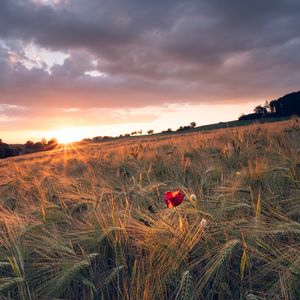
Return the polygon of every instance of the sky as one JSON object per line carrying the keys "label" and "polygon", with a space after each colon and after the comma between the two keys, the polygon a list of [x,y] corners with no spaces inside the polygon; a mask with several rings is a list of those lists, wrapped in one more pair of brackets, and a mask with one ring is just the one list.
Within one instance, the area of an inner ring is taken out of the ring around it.
{"label": "sky", "polygon": [[44,137],[49,138],[65,133],[79,140],[85,137],[125,134],[132,131],[153,129],[157,131],[172,129],[195,122],[199,125],[237,119],[243,113],[251,113],[255,106],[300,89],[300,0],[254,0],[250,1],[232,0],[77,0],[0,0],[0,138],[9,143],[24,142],[29,139],[36,141]]}

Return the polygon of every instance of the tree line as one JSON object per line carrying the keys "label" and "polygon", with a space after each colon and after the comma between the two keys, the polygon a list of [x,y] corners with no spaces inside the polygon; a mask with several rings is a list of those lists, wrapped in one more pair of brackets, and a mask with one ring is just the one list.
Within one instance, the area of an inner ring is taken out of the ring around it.
{"label": "tree line", "polygon": [[[0,159],[9,157],[16,156],[38,152],[56,149],[58,145],[58,141],[54,138],[48,141],[45,138],[38,142],[28,141],[24,144],[19,144],[13,145],[5,143],[1,138],[0,140]],[[140,130],[138,131],[134,131],[129,134],[129,133],[122,134],[118,137],[106,136],[98,136],[91,138],[82,139],[81,143],[100,142],[107,140],[114,139],[126,138],[132,136],[138,135],[142,135],[144,131]],[[180,126],[175,132],[170,128],[166,130],[160,133],[171,133],[189,130],[195,128],[197,123],[192,122],[187,126]],[[147,131],[148,136],[154,134],[154,131],[155,130],[151,129]]]}
{"label": "tree line", "polygon": [[[113,139],[125,138],[137,135],[142,135],[144,131],[140,130],[138,131],[134,131],[130,133],[121,134],[117,137],[109,136],[98,136],[91,138],[87,138],[82,141],[84,142],[100,142],[104,140]],[[196,122],[192,122],[188,125],[184,126],[180,126],[177,130],[173,130],[170,128],[167,129],[160,132],[157,132],[157,134],[165,134],[178,132],[190,130],[195,128],[196,126]],[[147,135],[152,135],[156,132],[152,129],[150,129],[146,131]]]}
{"label": "tree line", "polygon": [[[282,117],[286,117],[294,115],[300,115],[300,91],[291,93],[270,102],[266,101],[264,105],[259,105],[254,108],[254,113],[243,115],[238,120],[252,120],[264,118]],[[12,145],[5,143],[0,139],[0,158],[3,158],[42,151],[51,150],[56,148],[58,144],[57,140],[54,138],[48,141],[44,139],[39,142],[28,141],[24,144]],[[143,130],[122,134],[118,137],[104,136],[97,136],[93,138],[89,138],[82,140],[83,143],[92,142],[100,142],[105,140],[125,138],[137,135],[143,135]],[[170,128],[161,132],[163,134],[171,134],[171,133],[187,131],[194,129],[196,126],[196,122],[192,122],[188,125],[184,126],[180,126],[177,130],[173,130]],[[154,134],[154,130],[150,128],[147,132],[148,136]]]}
{"label": "tree line", "polygon": [[254,108],[254,113],[243,115],[238,120],[247,120],[276,117],[286,117],[294,115],[300,115],[300,91],[294,92],[286,95],[275,100],[269,101],[271,102],[266,101],[264,105],[259,105]]}
{"label": "tree line", "polygon": [[43,151],[52,150],[56,148],[58,144],[57,140],[54,138],[47,141],[46,139],[42,139],[42,140],[38,142],[28,141],[24,144],[11,145],[6,143],[1,139],[0,140],[0,158],[4,158],[26,154]]}

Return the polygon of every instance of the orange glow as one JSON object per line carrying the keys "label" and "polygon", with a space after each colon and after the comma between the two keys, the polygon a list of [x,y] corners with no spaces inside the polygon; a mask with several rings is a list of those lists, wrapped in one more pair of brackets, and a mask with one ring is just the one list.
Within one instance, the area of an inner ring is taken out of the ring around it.
{"label": "orange glow", "polygon": [[[128,110],[122,109],[113,112],[109,109],[96,112],[87,110],[82,121],[74,122],[74,118],[69,116],[64,110],[60,118],[46,118],[44,121],[42,117],[36,120],[32,119],[27,129],[23,119],[12,121],[3,119],[0,114],[0,137],[7,143],[25,143],[27,140],[38,141],[44,138],[48,139],[57,138],[60,143],[68,143],[81,140],[85,138],[91,138],[97,136],[117,136],[139,130],[146,134],[148,129],[153,129],[155,133],[169,129],[175,130],[181,126],[187,125],[194,120],[198,126],[214,123],[237,120],[241,113],[249,113],[253,108],[261,103],[259,99],[257,101],[237,104],[220,104],[216,105],[202,104],[191,105],[175,104],[165,107],[151,106],[141,109],[140,108]],[[99,114],[107,116],[107,120],[98,120]],[[71,107],[69,112],[73,113],[77,110]],[[6,123],[11,126],[3,127]],[[32,130],[32,127],[39,129]]]}
{"label": "orange glow", "polygon": [[82,140],[84,138],[85,134],[83,131],[84,130],[78,130],[78,128],[74,128],[65,128],[52,131],[47,134],[47,136],[56,138],[58,142],[58,143],[65,144],[71,143]]}

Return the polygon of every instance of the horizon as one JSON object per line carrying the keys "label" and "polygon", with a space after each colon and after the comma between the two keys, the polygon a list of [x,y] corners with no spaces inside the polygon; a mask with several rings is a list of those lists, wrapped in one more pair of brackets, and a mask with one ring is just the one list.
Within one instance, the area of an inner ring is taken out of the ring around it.
{"label": "horizon", "polygon": [[[232,112],[232,108],[237,107],[232,105],[222,105],[218,107],[218,113],[214,112],[214,118],[201,118],[202,122],[198,120],[196,116],[198,112],[194,105],[192,111],[190,107],[191,106],[181,107],[179,112],[175,110],[168,112],[168,120],[164,125],[163,118],[159,118],[152,122],[126,123],[114,125],[90,126],[83,127],[77,126],[66,126],[55,129],[44,131],[35,131],[29,132],[21,138],[19,138],[19,132],[9,132],[6,139],[2,138],[2,141],[11,144],[23,144],[29,141],[37,142],[43,139],[49,140],[53,138],[57,139],[59,143],[77,142],[87,138],[92,138],[98,136],[111,136],[116,137],[122,134],[129,134],[134,131],[142,130],[144,135],[149,130],[154,130],[154,133],[158,133],[169,128],[175,131],[181,126],[189,125],[191,122],[195,122],[197,127],[200,126],[223,122],[236,121],[241,114],[235,111]],[[259,105],[259,102],[249,102],[242,106],[249,110],[250,113],[253,109],[253,105]],[[190,114],[184,119],[178,119],[177,117],[182,114],[182,110]],[[208,105],[201,105],[202,111],[203,113],[203,108],[208,112],[212,110]],[[169,123],[167,122],[175,119],[175,121]],[[226,110],[227,114],[223,114]],[[5,137],[5,133],[1,135]],[[173,124],[173,127],[168,125]],[[241,107],[238,105],[237,109]],[[204,111],[203,115],[206,115]]]}
{"label": "horizon", "polygon": [[226,3],[189,0],[185,2],[177,1],[152,2],[131,0],[110,2],[91,0],[87,1],[79,0],[3,0],[0,4],[0,139],[11,144],[55,138],[76,141],[97,136],[116,136],[138,130],[146,131],[152,129],[157,132],[170,128],[174,130],[195,121],[198,126],[235,120],[243,113],[251,113],[254,107],[299,89],[300,75],[298,71],[300,63],[300,4],[296,1],[252,1],[248,3],[232,0]]}

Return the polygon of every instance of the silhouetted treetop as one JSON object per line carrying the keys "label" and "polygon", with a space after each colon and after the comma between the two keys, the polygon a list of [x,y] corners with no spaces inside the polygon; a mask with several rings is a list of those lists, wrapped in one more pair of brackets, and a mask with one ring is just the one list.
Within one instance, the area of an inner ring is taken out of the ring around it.
{"label": "silhouetted treetop", "polygon": [[272,100],[269,105],[271,109],[276,115],[281,116],[289,116],[294,114],[296,115],[300,115],[300,91],[292,93],[291,93],[284,96],[276,100]]}
{"label": "silhouetted treetop", "polygon": [[150,129],[152,130],[149,130],[147,131],[148,135],[152,135],[154,132],[154,130]]}
{"label": "silhouetted treetop", "polygon": [[300,115],[300,91],[294,92],[286,95],[275,100],[268,102],[267,100],[264,106],[260,105],[254,108],[254,114],[242,115],[238,120],[245,120],[265,118],[274,117],[286,117],[294,115]]}
{"label": "silhouetted treetop", "polygon": [[256,107],[255,106],[254,112],[257,114],[267,114],[267,108],[260,105]]}

